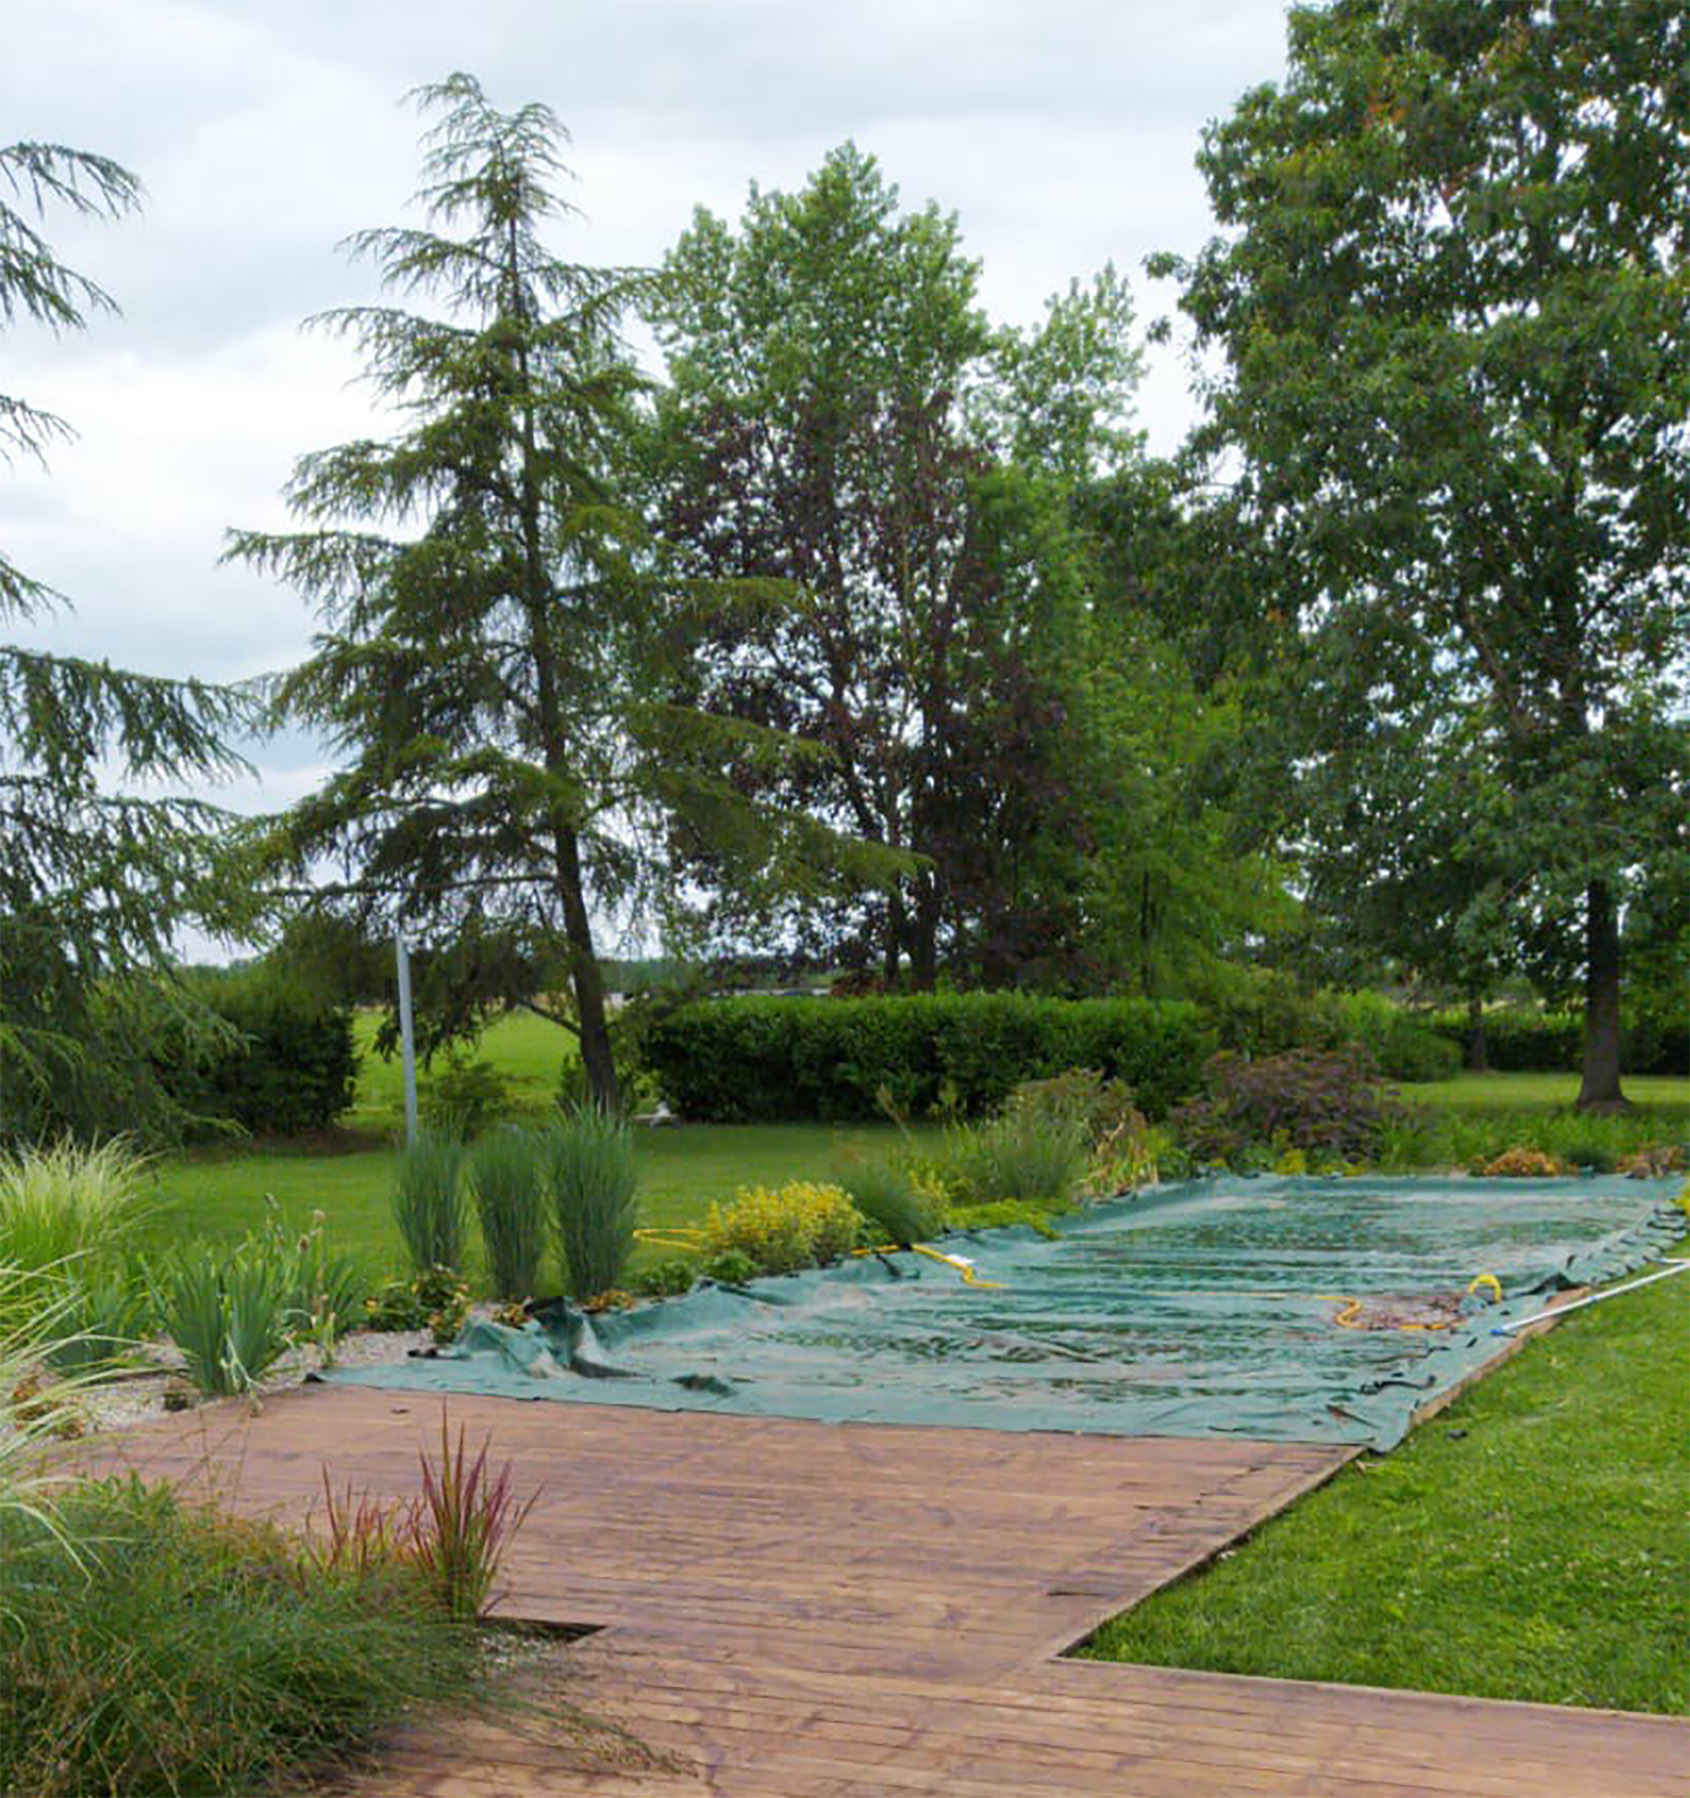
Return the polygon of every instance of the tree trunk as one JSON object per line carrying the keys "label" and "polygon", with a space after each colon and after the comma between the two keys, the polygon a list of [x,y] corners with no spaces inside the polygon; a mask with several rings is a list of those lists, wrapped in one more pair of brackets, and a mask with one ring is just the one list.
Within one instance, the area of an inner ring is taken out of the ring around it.
{"label": "tree trunk", "polygon": [[1582,1085],[1575,1105],[1582,1111],[1615,1111],[1629,1107],[1620,1084],[1620,944],[1612,892],[1605,881],[1596,880],[1587,889],[1585,1010]]}
{"label": "tree trunk", "polygon": [[1489,1071],[1487,1042],[1483,998],[1475,994],[1468,1001],[1467,1014],[1468,1034],[1465,1049],[1464,1066],[1467,1072],[1480,1073]]}
{"label": "tree trunk", "polygon": [[571,953],[571,978],[580,1029],[580,1049],[591,1101],[608,1115],[620,1115],[619,1086],[608,1034],[602,974],[595,953],[582,882],[578,840],[573,830],[559,824],[555,831],[558,867],[556,888],[564,911],[565,932]]}
{"label": "tree trunk", "polygon": [[895,888],[888,897],[883,956],[882,984],[885,991],[891,993],[898,990],[905,923],[905,911],[901,895]]}
{"label": "tree trunk", "polygon": [[918,878],[913,922],[909,942],[912,988],[918,992],[932,992],[936,986],[937,972],[937,937],[940,907],[940,900],[936,880],[929,875]]}

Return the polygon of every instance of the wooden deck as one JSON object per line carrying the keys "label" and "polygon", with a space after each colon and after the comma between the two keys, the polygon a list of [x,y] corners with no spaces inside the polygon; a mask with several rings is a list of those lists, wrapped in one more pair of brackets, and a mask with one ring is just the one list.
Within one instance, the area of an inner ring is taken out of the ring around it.
{"label": "wooden deck", "polygon": [[[601,1627],[567,1652],[568,1698],[627,1730],[658,1755],[616,1755],[523,1724],[434,1726],[397,1735],[364,1792],[376,1798],[513,1798],[517,1795],[714,1793],[759,1798],[990,1798],[1093,1793],[1132,1798],[1685,1798],[1690,1792],[1690,1728],[1670,1720],[1052,1659],[1098,1623],[1201,1560],[1339,1468],[1352,1450],[1243,1442],[1025,1435],[722,1417],[458,1398],[450,1415],[515,1463],[522,1489],[545,1488],[510,1561],[507,1616]],[[231,1406],[164,1421],[128,1439],[121,1458],[147,1475],[211,1481],[241,1508],[301,1512],[321,1490],[322,1469],[376,1491],[414,1491],[418,1442],[439,1436],[435,1403],[364,1388],[314,1387],[275,1398],[255,1421]]]}

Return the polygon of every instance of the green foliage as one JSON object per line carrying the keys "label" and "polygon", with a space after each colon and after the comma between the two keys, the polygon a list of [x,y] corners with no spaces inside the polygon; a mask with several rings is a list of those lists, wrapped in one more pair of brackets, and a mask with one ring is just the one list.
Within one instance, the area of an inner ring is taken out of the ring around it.
{"label": "green foliage", "polygon": [[35,1315],[55,1319],[49,1360],[63,1373],[105,1367],[133,1349],[149,1318],[144,1283],[134,1259],[135,1241],[152,1208],[144,1186],[152,1165],[119,1138],[90,1148],[65,1140],[51,1146],[0,1156],[0,1267],[12,1271],[0,1294],[0,1335]]}
{"label": "green foliage", "polygon": [[0,1756],[9,1791],[47,1798],[178,1798],[183,1794],[245,1793],[318,1775],[327,1762],[362,1747],[420,1706],[463,1702],[473,1695],[480,1662],[475,1636],[443,1615],[412,1572],[382,1556],[363,1569],[333,1566],[273,1526],[228,1518],[133,1479],[69,1488],[58,1498],[57,1517],[78,1558],[62,1553],[38,1525],[1,1513]]}
{"label": "green foliage", "polygon": [[854,999],[737,999],[688,1004],[653,1024],[644,1051],[671,1107],[689,1119],[717,1122],[802,1118],[837,1120],[874,1117],[886,1091],[901,1115],[930,1112],[948,1088],[962,1113],[973,1115],[999,1106],[1016,1084],[1084,1065],[1126,1083],[1152,1117],[1198,1089],[1212,1042],[1195,1007],[1133,1000],[1064,1001],[1005,993]]}
{"label": "green foliage", "polygon": [[351,1010],[325,998],[313,985],[288,976],[276,963],[270,962],[232,971],[196,971],[187,982],[190,993],[228,1028],[209,1040],[186,1030],[174,1013],[160,1021],[159,1075],[172,1100],[189,1117],[191,1134],[205,1134],[207,1126],[234,1124],[253,1134],[290,1135],[328,1127],[351,1107],[358,1073]]}
{"label": "green foliage", "polygon": [[871,1226],[877,1245],[888,1243],[905,1248],[927,1240],[944,1226],[944,1207],[917,1186],[908,1169],[897,1160],[858,1160],[842,1171],[838,1180],[855,1208]]}
{"label": "green foliage", "polygon": [[384,1281],[364,1302],[364,1323],[370,1330],[386,1332],[403,1332],[427,1329],[438,1346],[445,1346],[455,1341],[471,1311],[470,1286],[456,1270],[441,1265],[422,1269],[411,1278]]}
{"label": "green foliage", "polygon": [[1329,1164],[1371,1159],[1378,1152],[1389,1124],[1401,1113],[1393,1094],[1381,1089],[1378,1072],[1365,1050],[1354,1048],[1332,1052],[1297,1050],[1251,1062],[1224,1052],[1213,1059],[1206,1073],[1207,1094],[1179,1108],[1169,1122],[1187,1151],[1201,1162],[1246,1167],[1262,1166],[1263,1159],[1290,1149]]}
{"label": "green foliage", "polygon": [[0,1262],[34,1274],[54,1273],[66,1277],[108,1266],[121,1255],[148,1212],[145,1184],[151,1164],[121,1138],[88,1147],[66,1140],[45,1147],[0,1154]]}
{"label": "green foliage", "polygon": [[742,1249],[728,1247],[707,1258],[703,1266],[705,1276],[720,1285],[741,1286],[756,1278],[762,1270],[756,1258]]}
{"label": "green foliage", "polygon": [[589,1105],[555,1123],[544,1137],[544,1155],[560,1258],[572,1296],[584,1300],[617,1287],[634,1245],[637,1177],[632,1137],[627,1125]]}
{"label": "green foliage", "polygon": [[[228,818],[203,801],[138,793],[222,778],[243,765],[224,740],[252,719],[253,705],[225,689],[123,672],[103,662],[55,656],[35,647],[0,643],[0,981],[0,1144],[38,1141],[67,1130],[89,1138],[124,1130],[163,1141],[174,1135],[180,1116],[123,1013],[155,981],[169,986],[174,932],[191,920],[216,933],[238,934],[251,915],[251,887],[228,870]],[[21,319],[58,333],[82,329],[88,312],[116,309],[99,285],[60,262],[38,227],[51,210],[80,219],[118,219],[137,206],[141,186],[133,174],[107,158],[41,141],[0,145],[0,330]],[[72,434],[65,421],[13,395],[0,394],[0,465],[19,458],[44,465],[48,448]],[[0,622],[41,617],[63,602],[59,595],[0,553]],[[106,763],[123,768],[129,793],[118,797],[101,791]],[[211,1025],[180,992],[181,1007],[203,1036]]]}
{"label": "green foliage", "polygon": [[1075,1198],[1091,1159],[1091,1141],[1085,1121],[1035,1106],[1008,1111],[980,1125],[958,1128],[949,1135],[940,1173],[954,1209],[1007,1202],[1061,1211]]}
{"label": "green foliage", "polygon": [[367,935],[398,925],[421,950],[426,1039],[436,1043],[472,1032],[492,1010],[568,985],[588,1088],[596,1105],[619,1109],[593,920],[625,915],[664,878],[668,818],[702,803],[719,819],[745,809],[719,771],[724,752],[710,721],[687,709],[686,646],[709,604],[696,584],[660,579],[660,554],[636,505],[631,452],[644,382],[619,334],[620,318],[652,285],[636,272],[565,263],[542,240],[563,203],[562,123],[539,103],[501,114],[468,74],[456,73],[413,96],[432,121],[425,143],[421,225],[357,233],[351,249],[375,264],[389,303],[331,310],[316,321],[351,342],[400,429],[389,441],[356,441],[300,458],[288,490],[297,532],[236,532],[228,553],[283,577],[321,612],[313,656],[282,684],[278,709],[327,732],[343,752],[341,769],[287,817],[273,856],[292,868],[334,852],[358,872],[354,890],[343,895]]}
{"label": "green foliage", "polygon": [[545,1251],[548,1217],[545,1164],[541,1139],[532,1131],[506,1125],[482,1138],[469,1153],[469,1177],[495,1297],[509,1301],[534,1297],[539,1292],[539,1269]]}
{"label": "green foliage", "polygon": [[1407,1172],[1436,1167],[1478,1170],[1513,1148],[1537,1151],[1570,1168],[1615,1169],[1642,1150],[1690,1143],[1690,1106],[1641,1108],[1630,1114],[1596,1118],[1577,1112],[1569,1105],[1557,1110],[1510,1108],[1459,1108],[1412,1104],[1387,1123],[1376,1150],[1376,1164],[1386,1171]]}
{"label": "green foliage", "polygon": [[708,1272],[717,1266],[723,1253],[736,1251],[749,1257],[761,1273],[785,1274],[836,1260],[857,1245],[863,1220],[845,1192],[839,1186],[792,1180],[776,1191],[761,1187],[743,1188],[728,1206],[713,1203],[700,1233]]}
{"label": "green foliage", "polygon": [[425,1129],[400,1152],[392,1198],[393,1215],[415,1270],[419,1273],[435,1267],[457,1268],[463,1264],[465,1243],[465,1198],[462,1178],[466,1152],[462,1141],[453,1134]]}
{"label": "green foliage", "polygon": [[64,1283],[62,1311],[57,1314],[53,1339],[43,1358],[60,1374],[73,1375],[113,1370],[135,1356],[152,1321],[151,1304],[144,1277],[136,1265],[79,1271]]}
{"label": "green foliage", "polygon": [[[701,209],[667,260],[654,320],[670,366],[655,452],[666,524],[686,574],[743,584],[760,602],[718,614],[693,668],[708,701],[749,731],[790,730],[807,752],[773,759],[753,736],[731,746],[730,791],[752,791],[762,804],[735,829],[700,829],[687,838],[694,875],[716,900],[705,925],[725,940],[796,933],[825,952],[842,944],[925,990],[935,983],[942,940],[954,961],[993,980],[1066,946],[1080,864],[1076,710],[1088,623],[1085,550],[1065,504],[1069,493],[1130,453],[1120,419],[1137,372],[1128,292],[1112,270],[1052,302],[1041,330],[995,333],[977,305],[978,268],[963,255],[957,223],[932,204],[907,214],[873,157],[845,143],[795,193],[753,190],[737,227]],[[806,843],[843,823],[863,842],[795,879]]]}
{"label": "green foliage", "polygon": [[657,1262],[631,1276],[628,1282],[630,1290],[641,1296],[657,1299],[684,1296],[696,1284],[702,1270],[700,1262],[693,1257],[675,1256]]}
{"label": "green foliage", "polygon": [[1021,1082],[1012,1090],[1003,1108],[1005,1115],[1017,1118],[1041,1118],[1076,1127],[1092,1150],[1140,1117],[1130,1088],[1122,1081],[1109,1079],[1093,1068],[1075,1068],[1043,1080]]}
{"label": "green foliage", "polygon": [[511,1101],[508,1083],[493,1063],[481,1057],[472,1061],[460,1053],[448,1054],[446,1068],[429,1079],[418,1101],[425,1122],[436,1132],[448,1134],[466,1143],[474,1141],[509,1112]]}
{"label": "green foliage", "polygon": [[1235,561],[1214,582],[1277,623],[1258,651],[1278,694],[1271,742],[1297,792],[1313,904],[1371,947],[1466,993],[1486,994],[1498,973],[1527,972],[1544,992],[1585,993],[1585,1105],[1619,1099],[1620,920],[1686,888],[1685,592],[1690,590],[1690,336],[1682,328],[1690,185],[1682,111],[1683,43],[1677,14],[1660,0],[1538,8],[1337,0],[1291,9],[1285,80],[1253,89],[1207,136],[1200,158],[1220,231],[1184,273],[1184,305],[1218,371],[1199,443]]}
{"label": "green foliage", "polygon": [[[1486,1009],[1483,1019],[1487,1067],[1498,1072],[1569,1072],[1578,1070],[1583,1049],[1584,1023],[1579,1014],[1513,1006]],[[1690,1028],[1682,1019],[1634,1013],[1621,1035],[1621,1065],[1624,1072],[1640,1074],[1683,1074],[1690,1070],[1686,1062],[1685,1039]],[[1464,1013],[1440,1013],[1435,1020],[1437,1030],[1451,1041],[1465,1043],[1471,1026]]]}
{"label": "green foliage", "polygon": [[293,1344],[300,1323],[298,1266],[272,1235],[251,1236],[233,1250],[202,1243],[181,1246],[149,1270],[154,1315],[183,1355],[189,1377],[200,1392],[213,1397],[248,1392]]}

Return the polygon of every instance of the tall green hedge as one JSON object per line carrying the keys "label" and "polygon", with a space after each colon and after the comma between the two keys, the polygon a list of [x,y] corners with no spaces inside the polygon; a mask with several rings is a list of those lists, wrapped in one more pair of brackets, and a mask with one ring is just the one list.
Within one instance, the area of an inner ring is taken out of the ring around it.
{"label": "tall green hedge", "polygon": [[[1581,1068],[1583,1049],[1583,1018],[1577,1013],[1538,1012],[1519,1006],[1487,1012],[1484,1020],[1488,1067],[1499,1072],[1536,1072],[1575,1073]],[[1621,1037],[1621,1066],[1624,1073],[1643,1075],[1690,1074],[1690,1024],[1683,1018],[1639,1015],[1627,1018]],[[1451,1040],[1465,1045],[1469,1027],[1464,1013],[1441,1013],[1436,1027]]]}
{"label": "tall green hedge", "polygon": [[258,1134],[290,1135],[331,1125],[353,1102],[357,1065],[351,1012],[270,966],[190,976],[194,992],[239,1033],[233,1042],[207,1053],[190,1054],[179,1048],[157,1071],[174,1102],[194,1117],[230,1121]]}
{"label": "tall green hedge", "polygon": [[689,1003],[653,1025],[645,1036],[641,1057],[673,1109],[698,1121],[863,1120],[879,1115],[882,1088],[908,1115],[925,1116],[948,1095],[964,1113],[975,1116],[1001,1102],[1016,1083],[1087,1066],[1129,1083],[1141,1107],[1154,1118],[1200,1087],[1203,1065],[1217,1044],[1195,1005],[1129,999],[1065,1001],[1008,992],[853,999],[736,998]]}

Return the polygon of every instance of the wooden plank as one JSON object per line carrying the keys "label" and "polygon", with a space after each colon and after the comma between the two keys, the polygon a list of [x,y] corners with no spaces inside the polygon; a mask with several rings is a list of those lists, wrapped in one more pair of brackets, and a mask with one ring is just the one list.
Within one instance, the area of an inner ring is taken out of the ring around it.
{"label": "wooden plank", "polygon": [[[803,1422],[453,1398],[449,1416],[514,1464],[518,1488],[546,1487],[508,1563],[506,1616],[610,1625],[564,1653],[570,1697],[630,1727],[675,1766],[608,1765],[534,1731],[479,1722],[405,1730],[363,1790],[372,1798],[490,1798],[707,1791],[728,1798],[1051,1798],[1057,1792],[1127,1798],[1292,1798],[1684,1798],[1690,1787],[1690,1731],[1673,1721],[1049,1659],[1104,1618],[1209,1557],[1350,1459],[1348,1448],[1171,1438],[1120,1439]],[[415,1490],[417,1448],[437,1440],[441,1414],[433,1401],[367,1388],[322,1387],[280,1396],[255,1417],[236,1405],[153,1424],[121,1444],[81,1447],[80,1459],[182,1481],[239,1508],[301,1517],[320,1496],[324,1464],[338,1483],[397,1495]]]}

